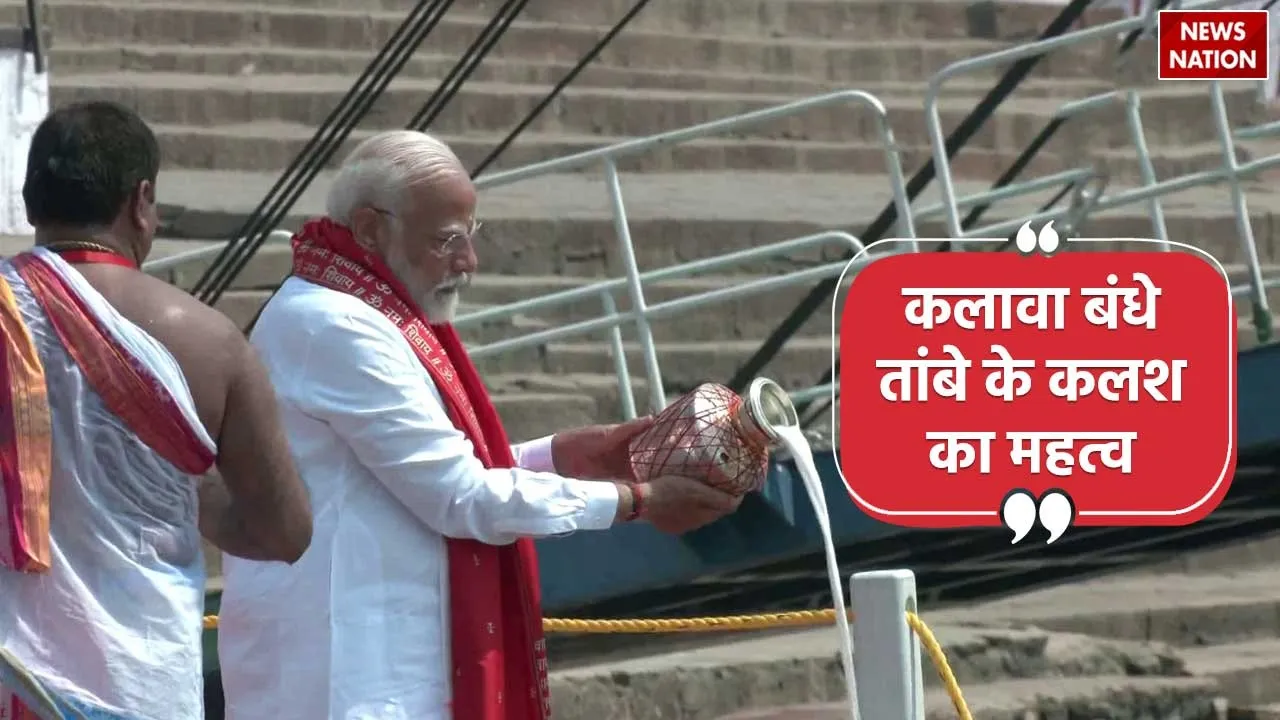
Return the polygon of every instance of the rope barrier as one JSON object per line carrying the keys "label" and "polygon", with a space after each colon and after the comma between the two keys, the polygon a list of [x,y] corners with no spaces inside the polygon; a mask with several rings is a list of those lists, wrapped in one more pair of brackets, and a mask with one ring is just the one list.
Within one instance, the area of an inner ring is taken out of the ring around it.
{"label": "rope barrier", "polygon": [[[823,625],[835,623],[836,613],[834,609],[739,615],[685,618],[647,619],[595,619],[543,618],[543,629],[547,633],[610,634],[703,633],[707,632],[742,631]],[[922,644],[942,682],[946,692],[960,720],[974,720],[941,645],[923,619],[910,611],[906,615],[907,623]],[[203,618],[203,629],[217,629],[219,616],[210,615]]]}

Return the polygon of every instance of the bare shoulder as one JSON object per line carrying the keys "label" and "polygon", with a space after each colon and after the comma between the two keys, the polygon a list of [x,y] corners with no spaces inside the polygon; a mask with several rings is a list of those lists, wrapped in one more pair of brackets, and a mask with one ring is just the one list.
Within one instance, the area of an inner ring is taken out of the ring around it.
{"label": "bare shoulder", "polygon": [[238,354],[248,344],[242,332],[226,315],[202,302],[183,290],[151,276],[143,276],[138,283],[134,296],[139,305],[129,302],[130,310],[119,308],[178,356],[195,351],[201,359],[226,359],[229,354]]}
{"label": "bare shoulder", "polygon": [[182,371],[201,419],[212,436],[218,439],[229,383],[252,357],[246,338],[229,318],[181,289],[148,275],[137,273],[120,273],[117,268],[89,265],[78,268],[84,277],[127,319],[143,330],[168,350]]}

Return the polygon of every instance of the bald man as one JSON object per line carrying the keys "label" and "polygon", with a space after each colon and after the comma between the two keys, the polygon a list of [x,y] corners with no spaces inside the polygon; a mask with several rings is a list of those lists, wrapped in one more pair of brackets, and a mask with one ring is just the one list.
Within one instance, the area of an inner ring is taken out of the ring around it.
{"label": "bald man", "polygon": [[681,533],[731,512],[738,501],[699,482],[675,477],[634,484],[626,457],[627,443],[652,420],[578,429],[512,447],[490,400],[450,321],[477,265],[476,193],[468,174],[446,145],[422,133],[397,131],[374,136],[357,148],[341,167],[329,194],[326,218],[309,223],[294,238],[294,272],[264,309],[251,338],[271,374],[293,455],[311,497],[315,517],[313,545],[293,567],[225,558],[219,646],[228,720],[404,719],[543,720],[550,716],[536,561],[532,539],[645,519],[666,532]]}

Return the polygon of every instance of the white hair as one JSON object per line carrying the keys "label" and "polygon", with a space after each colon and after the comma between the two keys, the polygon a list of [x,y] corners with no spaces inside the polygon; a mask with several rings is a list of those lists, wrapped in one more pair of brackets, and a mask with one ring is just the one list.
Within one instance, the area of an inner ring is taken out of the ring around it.
{"label": "white hair", "polygon": [[415,182],[428,182],[439,176],[465,171],[460,161],[447,144],[428,134],[409,130],[397,130],[379,133],[360,143],[343,162],[327,195],[326,214],[339,223],[350,225],[352,212],[360,207],[375,206],[394,213],[400,212],[407,188]]}

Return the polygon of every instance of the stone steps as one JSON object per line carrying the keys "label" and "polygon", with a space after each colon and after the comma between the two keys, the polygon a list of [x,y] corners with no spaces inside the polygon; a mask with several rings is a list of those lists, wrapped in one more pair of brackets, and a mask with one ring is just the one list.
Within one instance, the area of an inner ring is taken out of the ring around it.
{"label": "stone steps", "polygon": [[[641,32],[703,34],[733,37],[790,37],[807,40],[835,39],[839,40],[910,36],[934,39],[963,39],[971,36],[1021,38],[1039,31],[1058,14],[1058,8],[1032,3],[974,9],[963,3],[914,0],[893,3],[799,0],[718,0],[704,4],[671,3],[652,6],[635,18],[633,27]],[[106,32],[137,32],[140,37],[180,34],[194,44],[231,38],[275,44],[306,38],[316,42],[319,34],[337,46],[356,43],[380,44],[403,19],[411,3],[398,0],[360,3],[306,0],[277,6],[260,0],[221,2],[206,0],[150,0],[122,5],[105,0],[45,0],[45,16],[60,34],[69,31],[93,35],[95,26]],[[633,0],[611,0],[586,7],[568,0],[535,3],[523,11],[517,26],[572,22],[587,27],[609,27],[631,7]],[[486,23],[501,3],[483,0],[449,11],[432,39]],[[1117,19],[1121,15],[1114,9],[1094,9],[1085,15],[1088,23]],[[17,0],[5,0],[0,7],[21,8]]]}
{"label": "stone steps", "polygon": [[[737,633],[715,645],[627,660],[599,662],[552,672],[553,704],[557,719],[690,717],[715,718],[746,709],[836,700],[845,694],[833,628],[787,633]],[[932,628],[941,643],[975,717],[1023,718],[1019,711],[1036,710],[1054,704],[1094,703],[1106,698],[1127,709],[1175,699],[1187,709],[1211,704],[1217,690],[1211,680],[1182,676],[1181,661],[1163,647],[1036,630],[932,624]],[[931,666],[924,671],[929,718],[955,716]],[[772,718],[777,709],[742,712],[732,718]],[[819,718],[848,716],[826,714],[840,705],[805,707]],[[1197,710],[1180,717],[1211,718]],[[1089,718],[1128,717],[1099,713]],[[775,716],[805,718],[806,714]],[[671,713],[680,702],[680,714]]]}
{"label": "stone steps", "polygon": [[1229,713],[1228,720],[1280,720],[1280,703],[1272,703],[1272,704],[1249,706],[1238,708],[1231,708]]}
{"label": "stone steps", "polygon": [[[561,276],[512,276],[479,274],[463,295],[459,326],[471,344],[484,344],[514,337],[519,333],[531,332],[601,317],[605,313],[601,302],[574,300],[553,306],[530,309],[500,320],[474,322],[466,320],[467,315],[584,287],[598,282],[588,278]],[[674,342],[700,340],[713,342],[761,338],[781,320],[781,309],[792,307],[811,291],[811,282],[707,304],[700,309],[651,320],[655,339]],[[244,328],[284,276],[290,263],[289,249],[277,246],[265,246],[249,270],[221,298],[217,307]],[[724,275],[649,282],[644,285],[645,300],[649,307],[741,285],[750,275]],[[831,309],[827,306],[797,331],[799,336],[829,337],[831,332]],[[1232,286],[1247,284],[1249,275],[1243,265],[1228,265],[1226,269]],[[620,312],[625,314],[631,305],[625,286],[610,291]],[[1280,266],[1264,266],[1264,278],[1272,281],[1280,276]],[[1280,307],[1280,286],[1266,292],[1272,307]],[[177,284],[187,288],[195,277],[195,272],[179,276]],[[842,288],[835,312],[842,311],[844,292]],[[845,278],[845,289],[857,274],[852,272]],[[604,332],[582,336],[604,339]],[[623,326],[625,335],[630,335],[629,324]],[[1237,302],[1246,303],[1247,298],[1241,295]]]}
{"label": "stone steps", "polygon": [[1235,568],[1213,572],[1206,566],[1189,573],[1119,576],[1029,593],[1015,598],[981,605],[971,612],[947,611],[942,614],[945,622],[962,614],[979,622],[1000,622],[1128,640],[1161,642],[1177,646],[1176,653],[1193,676],[1213,679],[1219,691],[1230,702],[1232,718],[1265,717],[1270,706],[1280,701],[1280,571],[1271,558],[1248,553],[1250,544],[1265,550],[1275,543],[1267,539],[1241,545],[1247,556],[1230,561],[1236,554],[1231,547],[1214,551],[1210,564]]}
{"label": "stone steps", "polygon": [[[623,158],[617,165],[622,172],[683,172],[728,170],[811,173],[847,173],[858,168],[879,173],[885,168],[884,147],[875,143],[824,142],[759,138],[741,139],[710,137]],[[154,125],[167,169],[277,172],[288,166],[314,135],[314,127],[282,122],[257,122],[209,127]],[[486,172],[515,168],[621,143],[635,138],[595,134],[531,133],[523,133]],[[968,148],[952,161],[953,171],[959,177],[993,180],[1015,160],[1017,152]],[[471,132],[460,134],[440,134],[468,168],[475,168],[507,136],[505,132]],[[1221,155],[1217,147],[1203,142],[1182,150],[1177,158],[1156,157],[1157,170],[1166,174],[1212,166]],[[1067,159],[1046,150],[1028,168],[1028,177],[1050,174],[1075,165]],[[931,149],[900,147],[900,161],[908,173],[932,158]],[[1137,178],[1137,166],[1131,154],[1116,153],[1109,164],[1116,178]],[[326,165],[334,168],[354,146],[377,130],[357,129]],[[584,168],[583,172],[596,172],[597,168]]]}
{"label": "stone steps", "polygon": [[[847,708],[833,701],[843,696],[843,682],[832,628],[790,633],[740,633],[719,644],[626,660],[601,662],[552,672],[553,703],[557,719],[668,717],[759,719],[848,718]],[[1023,718],[1027,712],[1058,711],[1065,717],[1112,718],[1149,717],[1210,718],[1219,690],[1212,678],[1187,677],[1180,659],[1159,645],[1118,642],[1065,633],[1046,633],[1034,628],[1021,629],[950,625],[931,622],[975,718]],[[955,717],[932,667],[925,667],[927,718]],[[672,715],[673,703],[679,703],[680,715]]]}
{"label": "stone steps", "polygon": [[[1280,566],[1271,565],[1274,537],[1200,553],[1208,565],[1189,572],[1165,571],[1085,580],[985,603],[922,612],[941,642],[974,717],[1019,720],[1028,717],[1070,717],[1123,720],[1141,718],[1272,719],[1280,697]],[[681,717],[733,720],[834,720],[847,717],[834,630],[825,628],[794,632],[746,633],[725,637],[665,641],[573,667],[553,656],[553,687],[557,718],[617,717],[638,719],[674,716],[663,702],[680,702]],[[924,671],[929,719],[955,716],[926,657]],[[1209,565],[1234,567],[1214,572]]]}
{"label": "stone steps", "polygon": [[[1085,678],[1056,679],[1051,683],[1034,680],[1009,681],[976,685],[966,691],[965,698],[974,717],[1015,720],[1047,717],[1088,718],[1092,720],[1125,720],[1143,718],[1176,718],[1180,720],[1220,720],[1215,704],[1215,686],[1211,681],[1195,678],[1142,678],[1102,676]],[[850,714],[845,703],[825,703],[741,712],[720,716],[719,720],[846,720]],[[942,720],[956,717],[946,693],[938,689],[926,693],[925,717],[929,720]],[[645,714],[627,717],[650,717]]]}
{"label": "stone steps", "polygon": [[[882,172],[885,164],[883,146],[873,142],[846,142],[710,137],[623,158],[617,165],[622,172],[750,171],[815,173]],[[279,171],[288,166],[314,136],[313,127],[281,122],[255,122],[208,127],[154,125],[167,168],[179,169],[266,172]],[[557,133],[525,133],[489,167],[488,172],[515,168],[621,143],[634,137]],[[1153,148],[1153,163],[1157,177],[1168,178],[1221,166],[1221,149],[1215,141]],[[950,162],[956,177],[993,181],[1015,161],[1021,151],[967,148]],[[439,136],[450,145],[466,166],[474,168],[505,138],[505,133],[474,133]],[[1135,183],[1141,178],[1136,154],[1128,148],[1095,152],[1099,167],[1105,167],[1114,182]],[[1027,178],[1039,177],[1080,166],[1080,156],[1044,150],[1024,171]],[[908,173],[933,159],[932,149],[924,146],[910,147],[899,145],[900,161]],[[354,146],[377,130],[357,129],[326,165],[335,167]],[[1241,163],[1275,153],[1267,144],[1265,153],[1252,150],[1260,144],[1256,141],[1237,146]]]}
{"label": "stone steps", "polygon": [[1234,703],[1246,706],[1265,705],[1280,702],[1280,645],[1280,639],[1273,637],[1183,650],[1181,654],[1186,660],[1188,670],[1195,675],[1214,678],[1218,684],[1220,691]]}
{"label": "stone steps", "polygon": [[[268,121],[318,126],[348,91],[352,78],[339,75],[307,76],[305,80],[289,75],[207,76],[174,73],[106,73],[52,78],[58,103],[100,97],[135,106],[151,123],[201,127]],[[797,100],[797,96],[698,92],[654,89],[570,87],[563,92],[552,111],[541,114],[530,126],[531,132],[638,136],[721,119]],[[505,133],[545,96],[545,88],[523,85],[473,82],[467,84],[431,125],[440,134],[476,132]],[[1143,93],[1148,141],[1155,145],[1202,141],[1211,136],[1207,94],[1180,87],[1160,87]],[[877,139],[871,111],[832,105],[742,130],[734,135],[780,139],[871,142]],[[973,147],[1019,152],[1028,145],[1056,110],[1056,104],[1034,99],[1013,98],[971,140]],[[437,84],[420,79],[400,78],[374,103],[366,123],[371,127],[400,127],[416,113]],[[880,95],[896,138],[907,146],[927,147],[929,141],[919,93],[902,96]],[[1121,123],[1086,124],[1057,138],[1048,150],[1061,150],[1083,133],[1092,147],[1128,147],[1129,139]],[[947,132],[969,114],[977,99],[951,96],[939,103],[943,129]],[[1228,94],[1228,107],[1235,118],[1255,111],[1256,93],[1244,88]],[[870,172],[874,168],[850,168],[855,172]]]}
{"label": "stone steps", "polygon": [[[627,173],[621,182],[635,250],[641,270],[654,269],[832,229],[858,233],[889,201],[888,183],[883,177],[757,173],[706,173]],[[480,191],[489,251],[481,248],[483,272],[495,274],[546,275],[559,274],[580,277],[621,276],[614,224],[604,183],[597,177],[566,173]],[[170,237],[214,238],[229,237],[277,179],[274,173],[162,172],[157,186],[161,202],[173,207],[168,233]],[[1228,191],[1223,187],[1204,187],[1166,196],[1163,203],[1171,238],[1194,242],[1224,263],[1242,262]],[[1280,227],[1270,219],[1280,210],[1280,195],[1264,182],[1247,185],[1254,232],[1264,264],[1280,264]],[[1152,233],[1145,205],[1132,205],[1095,214],[1083,230],[1087,237],[1145,237]],[[756,274],[770,274],[833,260],[842,254],[834,244],[821,249],[785,253],[776,260],[751,263]],[[328,175],[322,174],[286,219],[284,226],[294,228],[304,218],[321,213]],[[1049,192],[1006,201],[992,209],[988,221],[1023,217],[1036,209]],[[944,227],[937,219],[918,221],[919,237],[945,237]],[[961,196],[987,189],[987,184],[960,180],[955,184]],[[917,209],[935,202],[939,196],[933,188],[918,199]]]}
{"label": "stone steps", "polygon": [[[230,47],[270,47],[278,49],[359,50],[373,56],[393,34],[403,19],[403,13],[374,13],[351,10],[306,11],[286,6],[168,5],[153,3],[122,5],[90,0],[62,0],[49,4],[54,48],[117,42],[144,45],[158,43]],[[618,36],[597,58],[604,64],[678,70],[685,67],[727,71],[801,74],[841,81],[866,79],[867,70],[890,58],[902,61],[895,67],[884,67],[887,77],[919,80],[947,64],[1004,47],[1003,42],[959,38],[925,48],[889,31],[871,34],[872,44],[826,39],[692,33],[633,29]],[[487,58],[575,62],[594,45],[608,28],[567,20],[563,14],[553,21],[515,20]],[[489,18],[449,13],[424,44],[430,52],[458,57],[482,30]],[[1082,63],[1095,60],[1096,52],[1064,51],[1060,58],[1045,61],[1045,75],[1090,77]],[[996,78],[998,69],[984,74]]]}
{"label": "stone steps", "polygon": [[[282,75],[299,76],[339,75],[353,79],[366,69],[373,56],[369,51],[244,46],[138,45],[119,43],[52,47],[49,62],[57,75],[100,74],[107,71],[192,74],[218,76]],[[574,87],[643,88],[694,91],[808,95],[847,89],[850,84],[801,73],[750,73],[737,70],[671,69],[613,65],[597,61],[586,67],[574,80]],[[568,74],[576,62],[490,56],[477,66],[468,82],[481,82],[551,86]],[[1044,78],[1034,75],[1018,87],[1018,96],[1071,99],[1113,88],[1113,83],[1101,77]],[[412,56],[400,72],[400,77],[439,80],[445,77],[459,61],[458,55],[432,53],[428,47]],[[920,92],[925,80],[875,76],[876,68],[856,86],[873,93]],[[943,94],[970,96],[983,94],[992,87],[990,78],[961,76],[943,86]],[[888,62],[899,59],[896,54],[914,50],[910,44],[881,41],[878,45]]]}
{"label": "stone steps", "polygon": [[[477,357],[474,362],[482,374],[545,374],[550,375],[587,374],[611,376],[615,366],[608,346],[589,342],[563,342]],[[759,346],[759,340],[753,339],[748,341],[692,342],[675,342],[657,343],[656,347],[664,381],[670,387],[690,388],[702,382],[722,382],[735,372],[740,364]],[[832,346],[830,337],[804,337],[793,339],[779,356],[762,371],[785,387],[809,387],[832,363]],[[633,342],[625,342],[624,346],[629,366],[641,375],[643,366],[640,346]]]}
{"label": "stone steps", "polygon": [[[796,305],[810,291],[812,284],[787,287],[703,306],[674,316],[656,318],[650,322],[655,339],[660,342],[719,341],[752,340],[763,337],[779,323],[784,311]],[[527,311],[504,319],[475,324],[467,322],[459,326],[469,344],[480,345],[513,338],[523,334],[571,323],[598,318],[604,315],[602,304],[590,298],[550,308]],[[585,285],[581,279],[556,277],[529,277],[527,286],[514,283],[488,283],[482,275],[478,277],[464,294],[459,316],[463,318],[471,312],[514,303]],[[735,286],[744,280],[744,276],[724,276],[685,281],[655,282],[645,287],[646,303],[653,305]],[[219,301],[217,307],[244,328],[270,294],[269,290],[229,290]],[[831,303],[826,303],[823,309],[799,330],[801,336],[831,338]],[[621,312],[626,312],[630,304],[624,289],[613,293]],[[594,341],[606,339],[605,333],[598,332],[580,337]],[[623,337],[634,337],[631,323],[623,323]]]}

